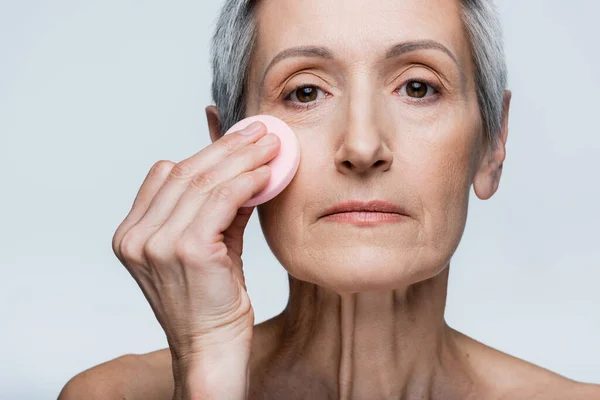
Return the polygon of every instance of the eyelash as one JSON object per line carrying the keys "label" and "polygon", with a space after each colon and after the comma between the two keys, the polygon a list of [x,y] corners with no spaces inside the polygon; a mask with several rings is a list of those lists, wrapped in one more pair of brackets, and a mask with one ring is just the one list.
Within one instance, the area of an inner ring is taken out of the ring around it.
{"label": "eyelash", "polygon": [[[284,101],[291,106],[290,107],[302,110],[307,110],[319,104],[327,95],[326,93],[322,99],[304,103],[300,103],[290,100],[289,97],[300,88],[310,87],[320,89],[318,90],[324,91],[319,86],[310,84],[299,84],[287,92],[283,97]],[[402,85],[395,89],[396,92],[407,85],[412,82],[417,82],[426,84],[429,88],[433,89],[434,93],[429,96],[422,99],[406,96],[407,98],[412,99],[408,101],[418,104],[428,103],[436,99],[440,93],[439,86],[426,79],[409,79],[402,84]]]}

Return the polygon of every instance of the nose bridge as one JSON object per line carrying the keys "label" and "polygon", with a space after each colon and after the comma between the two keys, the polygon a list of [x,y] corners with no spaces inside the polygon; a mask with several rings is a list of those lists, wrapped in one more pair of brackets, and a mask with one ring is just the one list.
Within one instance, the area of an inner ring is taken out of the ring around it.
{"label": "nose bridge", "polygon": [[353,74],[346,87],[345,106],[346,110],[342,128],[340,132],[343,136],[336,158],[336,164],[340,167],[362,172],[371,167],[389,163],[390,159],[389,151],[386,151],[385,138],[381,129],[384,125],[378,112],[380,110],[377,86],[373,80],[374,78],[367,69],[363,69]]}
{"label": "nose bridge", "polygon": [[356,73],[347,88],[348,92],[346,97],[347,101],[347,113],[346,138],[352,140],[358,135],[369,136],[373,134],[374,122],[374,111],[377,100],[375,97],[374,86],[370,81],[370,77],[367,71]]}

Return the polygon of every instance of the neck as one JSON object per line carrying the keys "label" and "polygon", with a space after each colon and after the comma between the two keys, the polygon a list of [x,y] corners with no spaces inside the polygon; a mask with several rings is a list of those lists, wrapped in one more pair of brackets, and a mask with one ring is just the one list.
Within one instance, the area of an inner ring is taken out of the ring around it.
{"label": "neck", "polygon": [[449,266],[436,276],[409,286],[391,291],[339,294],[314,284],[298,280],[289,275],[290,295],[286,309],[277,317],[278,337],[271,359],[273,365],[271,379],[280,382],[296,379],[300,382],[309,382],[310,389],[340,399],[442,399],[464,398],[472,391],[473,382],[469,375],[465,356],[455,340],[454,331],[445,324],[444,315]]}

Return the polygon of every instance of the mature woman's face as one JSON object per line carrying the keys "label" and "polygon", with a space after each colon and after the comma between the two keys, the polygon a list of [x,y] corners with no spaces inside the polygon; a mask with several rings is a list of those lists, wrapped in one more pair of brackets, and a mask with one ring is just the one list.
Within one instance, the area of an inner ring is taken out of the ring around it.
{"label": "mature woman's face", "polygon": [[[485,146],[477,103],[469,45],[461,22],[459,1],[437,0],[260,0],[257,12],[258,31],[257,46],[252,56],[246,115],[271,114],[287,122],[297,135],[302,151],[300,167],[293,181],[279,197],[258,207],[260,221],[269,246],[283,266],[296,278],[318,284],[340,292],[350,292],[393,288],[432,277],[444,268],[457,248],[465,226],[470,185],[480,165]],[[374,200],[385,200],[403,207],[409,216],[404,221],[363,226],[320,219],[325,209],[347,200]],[[264,72],[279,52],[300,46],[317,47],[322,50],[281,59]]]}

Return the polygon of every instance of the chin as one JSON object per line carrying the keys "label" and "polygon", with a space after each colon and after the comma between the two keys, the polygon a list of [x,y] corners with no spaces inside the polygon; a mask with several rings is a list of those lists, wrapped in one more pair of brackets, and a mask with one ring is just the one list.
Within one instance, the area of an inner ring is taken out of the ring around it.
{"label": "chin", "polygon": [[338,293],[351,293],[371,291],[387,291],[404,288],[421,281],[429,279],[439,274],[448,264],[448,260],[437,257],[430,257],[424,260],[422,252],[416,255],[414,249],[403,250],[397,247],[391,249],[370,245],[328,249],[317,252],[318,256],[308,254],[305,260],[295,259],[296,265],[292,268],[286,270],[297,279],[315,284]]}

